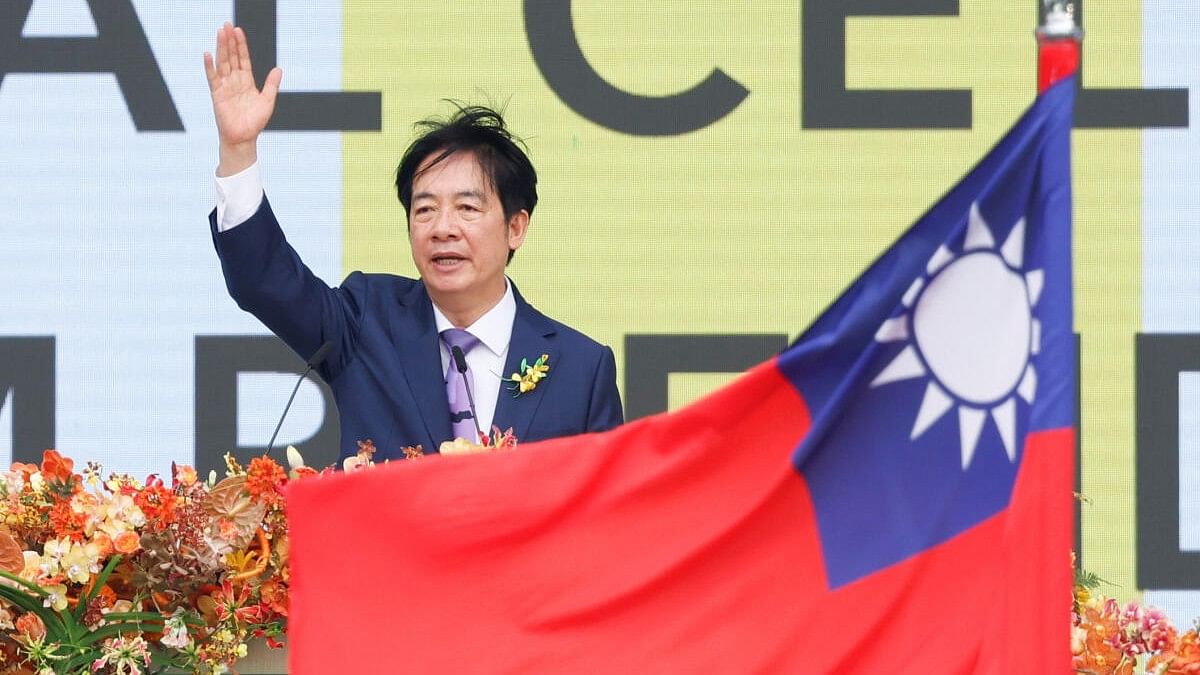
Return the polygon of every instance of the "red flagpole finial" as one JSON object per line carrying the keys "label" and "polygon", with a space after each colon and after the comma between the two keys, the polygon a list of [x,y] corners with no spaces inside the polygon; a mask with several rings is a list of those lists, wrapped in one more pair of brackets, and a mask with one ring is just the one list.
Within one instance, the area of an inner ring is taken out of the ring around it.
{"label": "red flagpole finial", "polygon": [[1045,0],[1046,6],[1044,23],[1035,32],[1038,43],[1038,92],[1043,92],[1055,83],[1075,73],[1079,63],[1081,42],[1083,34],[1075,19],[1073,3],[1056,0]]}

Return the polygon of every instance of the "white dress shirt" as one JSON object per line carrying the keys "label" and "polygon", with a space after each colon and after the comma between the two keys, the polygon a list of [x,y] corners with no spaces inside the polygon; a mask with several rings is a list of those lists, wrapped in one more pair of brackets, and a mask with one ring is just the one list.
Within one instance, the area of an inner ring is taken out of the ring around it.
{"label": "white dress shirt", "polygon": [[[481,428],[486,432],[490,432],[499,396],[507,394],[502,389],[503,370],[509,349],[516,309],[511,283],[506,279],[506,291],[498,303],[466,329],[480,340],[480,344],[466,354],[472,377],[471,387]],[[219,232],[224,232],[246,222],[258,209],[265,194],[258,164],[256,163],[238,173],[227,177],[216,177],[216,191],[217,227]],[[434,302],[433,307],[438,334],[454,326]],[[441,372],[445,373],[452,358],[444,342],[440,340]]]}

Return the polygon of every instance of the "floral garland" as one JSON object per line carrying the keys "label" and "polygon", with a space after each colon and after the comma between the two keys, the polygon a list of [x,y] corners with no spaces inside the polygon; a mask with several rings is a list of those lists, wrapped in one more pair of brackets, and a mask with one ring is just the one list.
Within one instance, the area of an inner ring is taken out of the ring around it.
{"label": "floral garland", "polygon": [[[306,467],[298,451],[288,448],[289,471],[267,456],[255,458],[245,468],[227,454],[225,478],[218,480],[215,471],[202,481],[191,467],[173,465],[170,484],[153,474],[143,482],[119,473],[101,479],[101,468],[92,462],[76,473],[73,461],[47,449],[40,465],[17,463],[0,475],[0,674],[49,675],[104,673],[127,675],[180,670],[203,674],[228,672],[247,652],[247,641],[259,637],[275,648],[285,635],[288,612],[288,542],[283,492],[289,482],[327,473]],[[1102,579],[1077,569],[1072,604],[1071,651],[1075,673],[1094,675],[1200,675],[1200,634],[1195,626],[1182,632],[1173,627],[1162,611],[1131,602],[1124,605],[1096,593]],[[518,443],[512,432],[495,429],[477,445],[461,440],[441,445],[442,454],[464,454],[511,449]],[[364,440],[357,454],[343,462],[345,472],[373,467],[374,444]],[[406,460],[423,457],[420,445],[403,449]]]}
{"label": "floral garland", "polygon": [[1072,565],[1075,570],[1075,584],[1072,602],[1071,651],[1074,672],[1089,675],[1132,675],[1136,672],[1157,675],[1200,675],[1200,635],[1196,626],[1180,634],[1161,610],[1131,602],[1121,605],[1114,599],[1094,593],[1103,581],[1094,575],[1075,568],[1075,556],[1072,552]]}
{"label": "floral garland", "polygon": [[271,647],[280,647],[288,611],[288,551],[283,489],[288,482],[319,473],[304,465],[296,452],[290,473],[269,457],[254,458],[246,468],[227,455],[226,477],[218,481],[215,472],[202,481],[191,467],[173,465],[170,484],[153,475],[144,482],[120,473],[102,479],[100,466],[91,462],[77,474],[73,461],[47,449],[40,465],[16,463],[0,477],[0,673],[106,673],[135,674],[173,670],[207,673],[225,672],[247,653],[247,640],[264,637]]}

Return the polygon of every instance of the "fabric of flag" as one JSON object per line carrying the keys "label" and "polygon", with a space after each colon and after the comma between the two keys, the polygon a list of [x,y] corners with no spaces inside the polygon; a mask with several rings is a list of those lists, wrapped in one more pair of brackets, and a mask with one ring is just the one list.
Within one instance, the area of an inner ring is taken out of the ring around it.
{"label": "fabric of flag", "polygon": [[289,496],[292,577],[290,672],[544,673],[1068,673],[1075,355],[1072,329],[1070,143],[1074,79],[1049,88],[972,171],[857,279],[792,346],[731,384],[682,410],[636,421],[607,433],[557,439],[494,454],[430,458],[296,483]]}

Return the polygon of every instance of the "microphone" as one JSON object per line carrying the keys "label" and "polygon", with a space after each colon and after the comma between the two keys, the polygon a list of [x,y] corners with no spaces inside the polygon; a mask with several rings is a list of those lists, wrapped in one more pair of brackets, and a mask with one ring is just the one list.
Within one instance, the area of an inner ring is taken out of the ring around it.
{"label": "microphone", "polygon": [[483,435],[480,425],[473,398],[471,387],[466,375],[468,367],[463,350],[456,345],[451,347],[451,353],[456,369],[462,377],[467,394],[473,421],[478,435],[474,442],[478,443],[482,439]]}
{"label": "microphone", "polygon": [[297,381],[281,417],[268,444],[267,449],[268,455],[271,450],[284,420],[290,409],[301,383],[308,374],[322,363],[327,356],[332,347],[332,342],[326,340],[307,362],[307,366]]}

